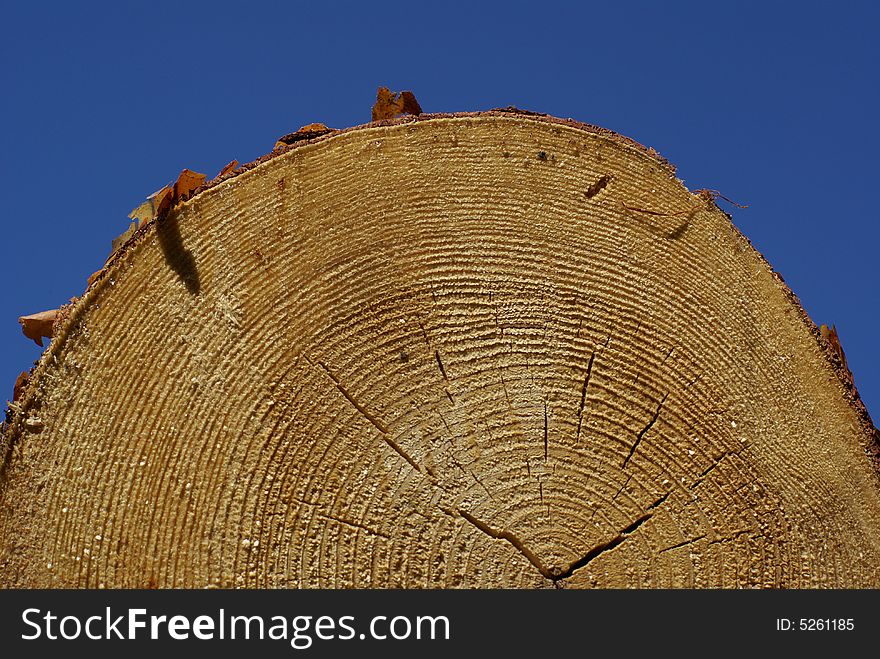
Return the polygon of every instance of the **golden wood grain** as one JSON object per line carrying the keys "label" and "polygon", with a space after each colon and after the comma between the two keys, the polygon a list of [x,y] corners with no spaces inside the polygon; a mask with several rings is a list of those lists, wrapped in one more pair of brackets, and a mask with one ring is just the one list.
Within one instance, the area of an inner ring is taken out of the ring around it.
{"label": "golden wood grain", "polygon": [[600,132],[514,115],[439,118],[358,129],[303,144],[199,194],[172,211],[173,241],[152,224],[91,288],[47,351],[22,404],[41,424],[10,427],[0,495],[0,579],[5,587],[880,587],[880,486],[868,453],[869,438],[821,347],[783,285],[713,203],[688,192],[666,164],[622,140]]}

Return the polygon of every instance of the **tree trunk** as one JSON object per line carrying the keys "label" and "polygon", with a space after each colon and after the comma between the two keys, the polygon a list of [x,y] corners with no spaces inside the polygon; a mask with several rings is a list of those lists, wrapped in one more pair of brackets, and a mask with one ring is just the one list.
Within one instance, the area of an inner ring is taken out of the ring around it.
{"label": "tree trunk", "polygon": [[692,195],[657,154],[603,129],[532,115],[500,112],[384,121],[295,143],[212,184],[133,235],[61,321],[3,436],[0,530],[0,583],[14,587],[880,587],[880,489],[873,427],[839,359],[783,282],[705,193]]}

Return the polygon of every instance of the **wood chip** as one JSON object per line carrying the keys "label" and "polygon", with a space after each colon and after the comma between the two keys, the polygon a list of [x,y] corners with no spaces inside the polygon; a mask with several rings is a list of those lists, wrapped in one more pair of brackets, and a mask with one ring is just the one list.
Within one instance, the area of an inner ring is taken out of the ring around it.
{"label": "wood chip", "polygon": [[41,347],[43,347],[42,339],[47,338],[51,339],[53,335],[53,326],[59,311],[58,309],[53,309],[26,316],[23,316],[18,319],[25,336],[35,341]]}
{"label": "wood chip", "polygon": [[392,119],[398,116],[405,114],[416,116],[421,114],[422,110],[412,91],[403,91],[399,93],[391,92],[387,87],[380,87],[377,92],[376,101],[372,109],[372,121],[378,121]]}
{"label": "wood chip", "polygon": [[236,170],[239,164],[237,160],[234,159],[231,161],[220,170],[217,178],[222,177]]}
{"label": "wood chip", "polygon": [[194,191],[202,185],[205,181],[206,175],[185,168],[181,172],[173,186],[173,204],[189,199]]}

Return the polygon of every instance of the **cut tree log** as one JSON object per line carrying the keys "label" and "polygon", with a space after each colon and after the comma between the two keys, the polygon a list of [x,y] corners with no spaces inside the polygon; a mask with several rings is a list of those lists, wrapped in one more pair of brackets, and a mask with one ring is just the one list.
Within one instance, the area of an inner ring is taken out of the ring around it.
{"label": "cut tree log", "polygon": [[0,499],[0,581],[12,587],[880,587],[880,486],[874,428],[840,360],[779,277],[706,194],[691,194],[656,153],[603,129],[512,110],[470,114],[405,117],[280,145],[269,157],[235,170],[135,233],[70,309],[12,411],[4,434]]}

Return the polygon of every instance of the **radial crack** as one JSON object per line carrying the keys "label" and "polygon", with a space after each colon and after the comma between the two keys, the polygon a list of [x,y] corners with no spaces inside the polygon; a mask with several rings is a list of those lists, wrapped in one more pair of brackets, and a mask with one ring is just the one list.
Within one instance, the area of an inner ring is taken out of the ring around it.
{"label": "radial crack", "polygon": [[614,495],[612,497],[612,501],[616,501],[617,497],[621,494],[632,478],[632,474],[630,474]]}
{"label": "radial crack", "polygon": [[501,539],[505,540],[515,547],[544,577],[551,580],[555,580],[553,573],[545,567],[535,554],[528,549],[518,537],[506,530],[496,530],[484,522],[476,518],[466,511],[459,509],[459,514],[466,520],[478,529],[487,535],[495,539]]}
{"label": "radial crack", "polygon": [[319,513],[318,516],[327,519],[332,520],[344,525],[363,530],[371,534],[389,539],[392,537],[389,534],[382,532],[360,523],[350,520],[325,513]]}
{"label": "radial crack", "polygon": [[571,564],[566,570],[556,573],[552,580],[557,581],[570,577],[576,571],[584,567],[601,555],[615,548],[621,544],[631,535],[653,516],[653,513],[647,513],[622,530],[612,539],[604,543],[597,545],[581,558]]}
{"label": "radial crack", "polygon": [[579,444],[580,437],[582,429],[583,416],[591,373],[595,356],[595,350],[591,354],[588,364],[586,375],[583,384],[581,394],[581,398],[578,413],[578,422],[576,438],[576,445]]}
{"label": "radial crack", "polygon": [[711,545],[727,542],[730,542],[736,540],[745,535],[754,535],[754,530],[750,529],[743,529],[735,532],[732,536],[715,539],[706,544]]}
{"label": "radial crack", "polygon": [[448,376],[440,356],[438,350],[434,350],[434,355],[440,371],[442,375],[444,380],[448,382]]}
{"label": "radial crack", "polygon": [[728,457],[738,455],[746,447],[744,447],[734,451],[727,451],[718,456],[711,465],[702,471],[690,487],[691,491],[692,490],[699,486],[708,476],[715,469]]}
{"label": "radial crack", "polygon": [[421,469],[414,459],[396,442],[390,436],[389,428],[379,419],[358,402],[347,390],[329,368],[322,362],[318,362],[318,364],[334,382],[337,388],[353,407],[373,425],[380,433],[384,441],[418,472],[421,472]]}
{"label": "radial crack", "polygon": [[663,406],[669,394],[667,393],[660,402],[654,414],[651,419],[643,429],[638,434],[628,454],[623,463],[622,468],[626,469],[628,463],[633,456],[636,450],[644,436],[652,427],[658,419]]}
{"label": "radial crack", "polygon": [[477,484],[483,488],[483,489],[491,499],[495,500],[491,492],[481,479],[477,477],[473,470],[464,467],[454,454],[450,452],[449,455],[454,464],[464,473],[470,476]]}
{"label": "radial crack", "polygon": [[544,458],[546,462],[548,455],[548,409],[546,400],[544,402],[544,419],[543,432],[544,454]]}
{"label": "radial crack", "polygon": [[670,551],[684,547],[692,544],[706,538],[706,533],[693,538],[680,542],[676,544],[659,550],[658,553],[662,553]]}
{"label": "radial crack", "polygon": [[435,349],[434,354],[439,370],[446,384],[444,390],[448,398],[452,404],[456,404],[454,398],[449,390],[449,379],[443,363],[440,356],[439,351]]}
{"label": "radial crack", "polygon": [[[608,541],[595,546],[579,559],[571,563],[568,567],[563,569],[558,567],[547,568],[533,552],[514,534],[504,529],[498,530],[485,523],[464,510],[458,509],[459,515],[481,531],[492,538],[505,540],[512,545],[547,579],[555,583],[572,576],[574,572],[584,567],[601,555],[617,547],[622,543],[652,517],[653,513],[647,512],[619,532],[615,537]],[[662,498],[650,507],[655,507],[666,500]]]}
{"label": "radial crack", "polygon": [[666,501],[670,495],[671,491],[666,493],[659,498],[647,507],[647,510],[654,510]]}

